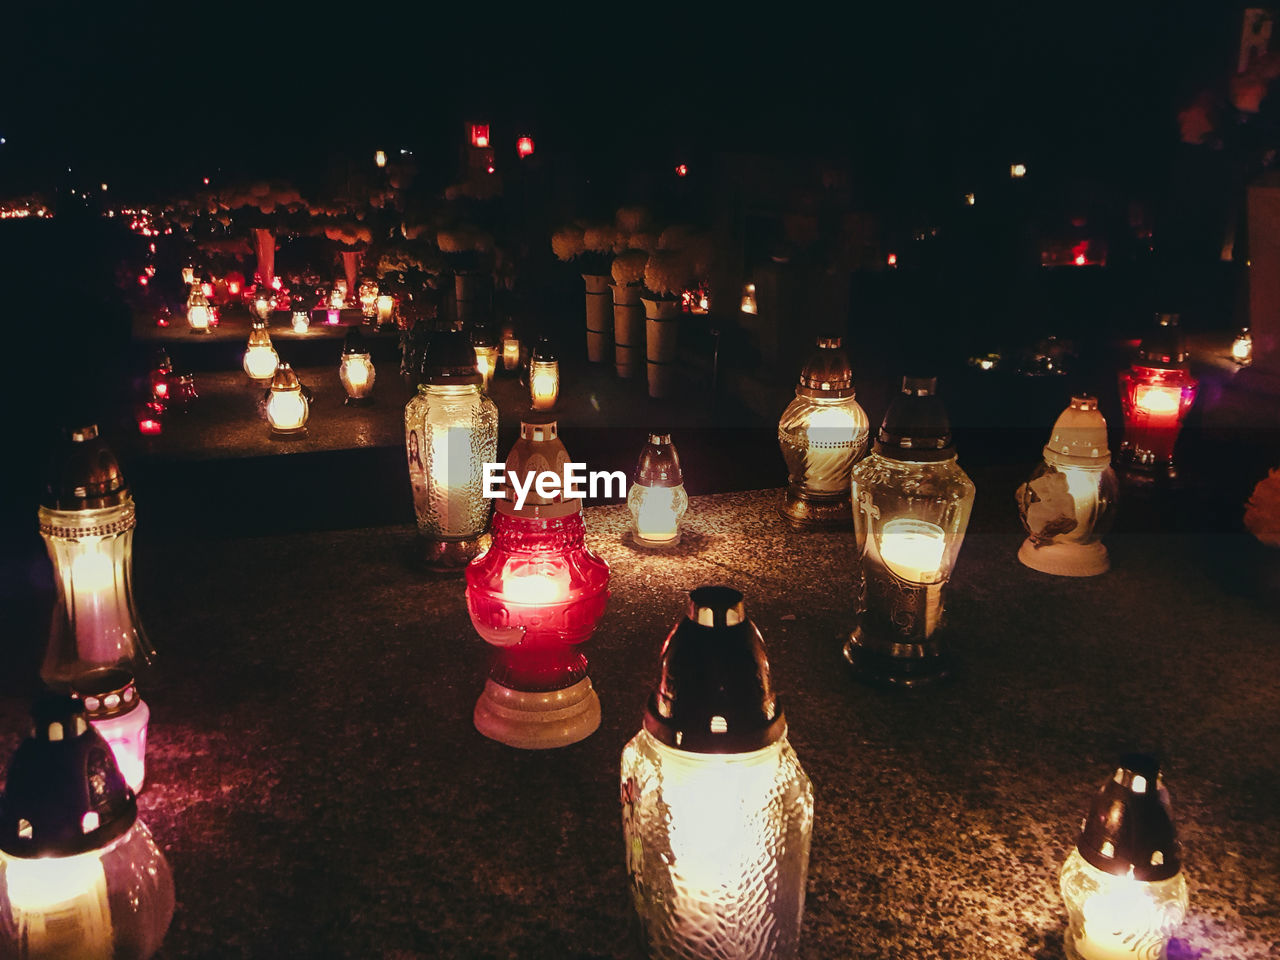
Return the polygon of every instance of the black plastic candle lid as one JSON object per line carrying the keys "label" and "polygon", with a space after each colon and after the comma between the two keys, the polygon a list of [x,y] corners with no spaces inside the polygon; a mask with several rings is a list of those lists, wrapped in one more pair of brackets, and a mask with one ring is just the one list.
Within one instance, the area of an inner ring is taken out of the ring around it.
{"label": "black plastic candle lid", "polygon": [[810,357],[801,372],[798,391],[801,395],[816,398],[846,398],[855,396],[851,364],[846,353],[841,346],[841,337],[823,337],[816,341],[816,351]]}
{"label": "black plastic candle lid", "polygon": [[1115,772],[1099,789],[1081,828],[1076,846],[1085,860],[1106,873],[1124,875],[1131,871],[1137,880],[1148,882],[1174,877],[1181,869],[1180,848],[1158,762],[1154,757],[1142,753],[1123,756]]}
{"label": "black plastic candle lid", "polygon": [[429,344],[421,356],[418,382],[430,385],[479,385],[483,379],[476,366],[476,355],[470,338],[460,330],[436,331],[432,336]]}
{"label": "black plastic candle lid", "polygon": [[115,455],[101,438],[96,424],[89,424],[66,431],[62,441],[55,451],[43,502],[44,507],[57,510],[78,510],[104,508],[118,505],[128,499],[128,488]]}
{"label": "black plastic candle lid", "polygon": [[876,453],[901,461],[914,462],[934,462],[949,459],[955,455],[949,421],[945,408],[936,394],[936,378],[906,376],[903,380],[901,392],[891,403],[880,428],[874,447]]}

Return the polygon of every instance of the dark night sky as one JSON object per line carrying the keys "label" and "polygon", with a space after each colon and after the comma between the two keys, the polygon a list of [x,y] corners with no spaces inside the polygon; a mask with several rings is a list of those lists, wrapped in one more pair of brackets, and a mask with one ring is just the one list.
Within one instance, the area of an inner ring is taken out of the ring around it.
{"label": "dark night sky", "polygon": [[464,118],[479,115],[531,128],[549,149],[576,150],[645,140],[679,148],[777,151],[821,149],[848,153],[859,163],[892,167],[904,159],[954,171],[1017,152],[1038,163],[1143,165],[1176,143],[1175,109],[1207,82],[1225,80],[1239,27],[1231,3],[1152,2],[1101,4],[850,4],[840,16],[791,5],[704,16],[661,4],[568,9],[559,5],[459,5],[461,13],[442,13],[437,5],[143,4],[51,3],[35,13],[19,13],[9,32],[4,101],[0,103],[0,196],[31,188],[50,172],[70,165],[89,182],[111,179],[126,188],[181,182],[211,167],[285,173],[322,155],[401,143],[421,147],[454,139]]}

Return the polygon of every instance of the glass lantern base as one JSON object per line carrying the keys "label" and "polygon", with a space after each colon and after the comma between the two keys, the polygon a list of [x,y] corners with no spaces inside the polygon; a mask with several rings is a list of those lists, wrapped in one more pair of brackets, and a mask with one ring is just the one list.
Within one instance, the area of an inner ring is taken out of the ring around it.
{"label": "glass lantern base", "polygon": [[951,675],[953,664],[951,656],[939,642],[933,639],[918,643],[907,642],[884,644],[869,644],[860,629],[855,629],[849,636],[843,648],[843,655],[856,678],[871,685],[890,688],[909,689],[925,687],[946,679]]}
{"label": "glass lantern base", "polygon": [[348,396],[344,401],[344,406],[369,406],[373,404],[373,400],[372,396],[358,397],[354,397]]}
{"label": "glass lantern base", "polygon": [[647,539],[635,530],[630,530],[628,536],[631,544],[642,549],[660,551],[674,548],[680,544],[681,536],[679,530],[672,538],[664,540],[655,540]]}
{"label": "glass lantern base", "polygon": [[290,441],[302,439],[307,436],[307,430],[304,426],[293,430],[278,430],[272,427],[270,436],[273,441]]}
{"label": "glass lantern base", "polygon": [[599,727],[601,716],[599,700],[588,676],[569,687],[552,691],[523,691],[511,689],[489,679],[475,707],[473,720],[477,730],[486,737],[518,749],[550,749],[569,745],[587,738]]}
{"label": "glass lantern base", "polygon": [[477,537],[458,540],[439,540],[423,537],[423,553],[425,565],[429,571],[436,573],[454,574],[463,572],[470,562],[487,548],[490,536],[486,533]]}
{"label": "glass lantern base", "polygon": [[780,514],[795,530],[826,530],[853,529],[853,517],[850,493],[821,499],[806,496],[789,487],[785,492]]}
{"label": "glass lantern base", "polygon": [[1087,577],[1099,575],[1108,571],[1110,567],[1107,549],[1101,542],[1087,544],[1071,543],[1052,543],[1038,546],[1028,537],[1023,543],[1018,553],[1018,560],[1029,568],[1048,574],[1069,577]]}

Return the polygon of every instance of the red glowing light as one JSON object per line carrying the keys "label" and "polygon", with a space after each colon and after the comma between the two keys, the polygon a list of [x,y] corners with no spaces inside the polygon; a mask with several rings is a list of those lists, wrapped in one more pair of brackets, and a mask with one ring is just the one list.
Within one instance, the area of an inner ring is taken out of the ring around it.
{"label": "red glowing light", "polygon": [[233,281],[229,281],[227,285],[228,287],[228,292],[233,295],[238,295],[241,291],[241,286],[239,282]]}
{"label": "red glowing light", "polygon": [[162,316],[157,318],[156,325],[160,327],[169,327],[169,321],[166,317]]}
{"label": "red glowing light", "polygon": [[271,285],[273,289],[278,291],[282,289],[282,282],[281,277],[277,275],[272,278]]}
{"label": "red glowing light", "polygon": [[683,163],[676,165],[675,170],[678,177],[685,177],[688,173],[688,166]]}
{"label": "red glowing light", "polygon": [[149,250],[153,255],[156,251],[156,245],[153,241],[149,245]]}
{"label": "red glowing light", "polygon": [[526,158],[534,154],[535,146],[533,138],[529,136],[520,136],[517,141],[517,153],[522,158]]}
{"label": "red glowing light", "polygon": [[495,168],[491,163],[487,168],[487,173],[492,175],[495,171]]}
{"label": "red glowing light", "polygon": [[146,286],[148,283],[148,277],[144,275],[143,276],[139,276],[138,281],[139,285]]}
{"label": "red glowing light", "polygon": [[896,266],[898,261],[896,253],[890,253],[887,258],[887,262],[889,266]]}
{"label": "red glowing light", "polygon": [[168,383],[163,381],[153,383],[153,392],[156,399],[161,400],[167,399],[169,391]]}
{"label": "red glowing light", "polygon": [[209,185],[211,179],[207,176],[203,178],[203,184],[205,185]]}
{"label": "red glowing light", "polygon": [[148,417],[139,420],[138,425],[140,432],[145,435],[159,435],[162,431],[162,425],[159,420]]}
{"label": "red glowing light", "polygon": [[471,124],[471,142],[473,146],[480,148],[487,148],[490,142],[489,135],[490,128],[488,124]]}

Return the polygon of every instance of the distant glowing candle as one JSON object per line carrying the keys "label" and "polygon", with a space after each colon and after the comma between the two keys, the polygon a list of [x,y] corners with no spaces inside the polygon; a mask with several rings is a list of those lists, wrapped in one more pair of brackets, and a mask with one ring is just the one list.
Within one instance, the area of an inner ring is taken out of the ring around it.
{"label": "distant glowing candle", "polygon": [[376,298],[376,311],[377,323],[380,325],[394,323],[395,298],[387,294],[379,294]]}
{"label": "distant glowing candle", "polygon": [[359,328],[350,328],[345,341],[339,371],[340,380],[347,394],[347,405],[368,402],[375,382],[376,372],[369,352]]}
{"label": "distant glowing candle", "polygon": [[189,325],[192,331],[198,333],[210,333],[211,314],[209,302],[207,297],[199,285],[193,285],[187,304],[187,317]]}
{"label": "distant glowing candle", "polygon": [[1249,365],[1252,360],[1252,337],[1249,329],[1245,328],[1235,338],[1231,347],[1231,358],[1241,365]]}
{"label": "distant glowing candle", "polygon": [[1175,314],[1161,314],[1158,319],[1158,328],[1141,342],[1138,358],[1130,368],[1121,372],[1119,379],[1125,427],[1119,463],[1129,473],[1175,476],[1174,451],[1183,420],[1194,402],[1199,382],[1190,374]]}
{"label": "distant glowing candle", "polygon": [[521,350],[520,341],[512,334],[506,334],[502,342],[502,357],[504,370],[509,372],[515,370],[519,367]]}
{"label": "distant glowing candle", "polygon": [[379,168],[385,168],[387,161],[387,156],[384,150],[377,150],[375,153],[375,165]]}
{"label": "distant glowing candle", "polygon": [[532,409],[539,411],[547,411],[554,408],[558,397],[560,380],[558,360],[547,340],[541,339],[536,347],[530,363],[529,380],[531,403]]}
{"label": "distant glowing candle", "polygon": [[740,311],[745,314],[757,314],[758,310],[756,298],[756,285],[753,283],[748,283],[744,285],[740,307]]}
{"label": "distant glowing candle", "polygon": [[531,156],[535,150],[535,146],[534,139],[529,136],[520,136],[517,141],[517,153],[522,159]]}
{"label": "distant glowing candle", "polygon": [[308,312],[304,310],[298,310],[293,312],[292,317],[292,328],[295,333],[302,334],[309,332],[310,321],[310,317]]}

